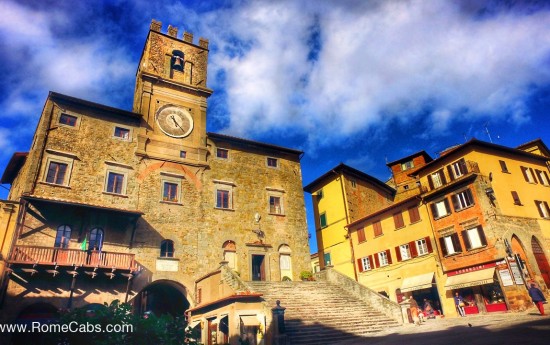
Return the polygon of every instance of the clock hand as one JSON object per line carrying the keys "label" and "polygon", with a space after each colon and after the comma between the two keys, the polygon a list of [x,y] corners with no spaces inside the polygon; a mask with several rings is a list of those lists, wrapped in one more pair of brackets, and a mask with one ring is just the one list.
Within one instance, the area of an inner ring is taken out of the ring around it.
{"label": "clock hand", "polygon": [[171,117],[177,127],[179,127],[184,133],[185,131],[181,126],[176,120],[174,115],[171,115]]}

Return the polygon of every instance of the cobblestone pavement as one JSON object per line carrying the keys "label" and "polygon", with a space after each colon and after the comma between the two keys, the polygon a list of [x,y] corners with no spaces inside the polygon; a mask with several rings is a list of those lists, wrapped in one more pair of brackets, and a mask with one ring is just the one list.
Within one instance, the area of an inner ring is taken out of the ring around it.
{"label": "cobblestone pavement", "polygon": [[513,312],[478,315],[473,315],[461,318],[444,318],[432,320],[427,320],[419,326],[408,324],[395,328],[390,329],[373,337],[359,339],[338,345],[383,344],[396,344],[403,345],[420,344],[424,345],[433,344],[465,344],[469,345],[508,344],[550,345],[550,339],[550,306],[546,304],[546,316],[541,316],[535,307],[525,312]]}

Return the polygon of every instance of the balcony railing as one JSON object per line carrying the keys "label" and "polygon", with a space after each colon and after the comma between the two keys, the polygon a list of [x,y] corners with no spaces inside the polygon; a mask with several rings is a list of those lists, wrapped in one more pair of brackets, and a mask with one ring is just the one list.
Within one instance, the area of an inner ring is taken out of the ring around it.
{"label": "balcony railing", "polygon": [[93,267],[133,271],[137,270],[137,265],[134,258],[134,254],[97,251],[84,251],[76,249],[69,249],[46,247],[16,245],[10,257],[10,263],[15,264],[27,264],[48,265]]}

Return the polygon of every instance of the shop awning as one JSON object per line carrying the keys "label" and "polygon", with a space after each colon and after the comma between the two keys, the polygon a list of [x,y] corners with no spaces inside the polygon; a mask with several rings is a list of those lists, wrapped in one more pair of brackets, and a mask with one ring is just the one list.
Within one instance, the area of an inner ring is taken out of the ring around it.
{"label": "shop awning", "polygon": [[490,284],[494,282],[494,274],[495,268],[485,269],[452,276],[448,277],[445,285],[445,289],[448,290],[458,289],[467,287],[476,286],[487,284]]}
{"label": "shop awning", "polygon": [[192,329],[194,328],[201,323],[201,320],[196,320],[189,322],[189,323],[187,327],[187,329]]}
{"label": "shop awning", "polygon": [[259,322],[256,316],[254,315],[247,315],[243,316],[240,316],[241,322],[242,322],[244,326],[258,326],[259,324]]}
{"label": "shop awning", "polygon": [[424,274],[405,278],[401,287],[401,293],[424,289],[432,287],[433,277],[434,279],[434,272]]}

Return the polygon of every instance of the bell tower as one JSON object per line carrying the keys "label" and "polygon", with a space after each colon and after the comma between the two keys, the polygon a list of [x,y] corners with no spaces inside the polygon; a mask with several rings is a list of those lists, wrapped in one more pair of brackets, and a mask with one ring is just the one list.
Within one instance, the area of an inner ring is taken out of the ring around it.
{"label": "bell tower", "polygon": [[200,38],[197,44],[193,43],[193,34],[186,32],[178,39],[178,28],[169,26],[166,34],[161,33],[161,23],[153,20],[146,40],[137,71],[133,107],[133,111],[143,115],[138,137],[137,155],[163,160],[202,166],[206,164],[206,120],[207,98],[214,92],[206,87],[208,54],[208,40]]}

